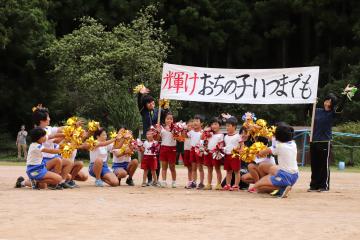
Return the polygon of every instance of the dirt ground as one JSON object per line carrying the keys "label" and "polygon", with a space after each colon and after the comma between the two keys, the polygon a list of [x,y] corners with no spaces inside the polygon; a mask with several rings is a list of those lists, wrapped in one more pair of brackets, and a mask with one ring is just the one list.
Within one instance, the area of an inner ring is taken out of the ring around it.
{"label": "dirt ground", "polygon": [[60,191],[21,189],[14,189],[13,185],[17,176],[24,175],[24,167],[14,166],[0,166],[0,239],[138,239],[262,239],[360,239],[360,173],[352,173],[336,172],[332,173],[331,191],[327,193],[306,193],[310,176],[310,172],[302,172],[300,179],[287,199],[279,199],[260,194],[251,194],[243,191],[237,192],[187,190],[183,188],[185,181],[185,169],[178,169],[178,189],[161,189],[150,187],[140,188],[142,170],[137,171],[135,178],[136,187],[123,186],[114,188],[109,187],[99,188],[94,187],[94,179],[90,178],[86,183],[80,183],[81,188]]}

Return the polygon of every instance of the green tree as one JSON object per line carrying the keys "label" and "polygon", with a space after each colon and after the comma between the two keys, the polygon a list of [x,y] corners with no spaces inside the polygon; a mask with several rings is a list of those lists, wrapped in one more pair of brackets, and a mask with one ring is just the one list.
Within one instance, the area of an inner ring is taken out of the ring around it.
{"label": "green tree", "polygon": [[70,112],[76,112],[86,117],[99,119],[106,125],[111,125],[118,127],[123,124],[130,128],[134,129],[138,127],[140,120],[135,98],[132,94],[132,88],[142,82],[151,89],[154,89],[154,95],[158,95],[161,76],[162,64],[167,55],[168,47],[165,33],[162,29],[162,22],[154,19],[157,10],[156,6],[151,5],[139,12],[138,17],[129,24],[120,24],[109,31],[97,21],[91,18],[82,18],[80,28],[54,42],[44,53],[51,61],[54,66],[53,76],[58,84],[54,108]]}
{"label": "green tree", "polygon": [[45,73],[47,65],[43,58],[39,57],[40,50],[45,48],[54,39],[53,28],[52,24],[47,20],[46,15],[48,7],[47,1],[41,0],[0,0],[0,64],[1,68],[0,77],[0,100],[1,104],[0,123],[1,129],[18,128],[21,124],[26,123],[28,127],[32,126],[30,118],[31,114],[31,108],[41,100],[50,100],[48,92],[52,83],[45,80]]}

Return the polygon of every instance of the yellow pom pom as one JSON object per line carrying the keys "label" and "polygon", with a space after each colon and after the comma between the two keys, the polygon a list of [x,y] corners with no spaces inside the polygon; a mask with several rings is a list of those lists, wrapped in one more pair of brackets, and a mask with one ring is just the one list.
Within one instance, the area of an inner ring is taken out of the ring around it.
{"label": "yellow pom pom", "polygon": [[69,142],[64,143],[60,144],[60,152],[61,156],[65,159],[70,159],[70,156],[71,158],[73,152],[76,148]]}
{"label": "yellow pom pom", "polygon": [[91,137],[90,137],[85,141],[89,146],[89,150],[92,151],[95,147],[97,144],[97,139],[96,141],[92,135]]}
{"label": "yellow pom pom", "polygon": [[94,132],[98,130],[100,127],[100,123],[93,120],[89,122],[88,123],[88,129],[90,132]]}
{"label": "yellow pom pom", "polygon": [[115,131],[111,131],[109,134],[111,139],[113,139],[117,137],[117,132]]}
{"label": "yellow pom pom", "polygon": [[65,136],[65,140],[68,140],[72,138],[73,133],[75,129],[73,126],[66,126],[63,128],[63,132]]}
{"label": "yellow pom pom", "polygon": [[69,118],[68,118],[66,122],[66,125],[71,126],[75,125],[78,121],[78,118],[74,116]]}
{"label": "yellow pom pom", "polygon": [[261,127],[266,127],[267,123],[264,119],[258,119],[256,122],[257,125]]}
{"label": "yellow pom pom", "polygon": [[167,99],[160,99],[159,101],[159,105],[160,105],[162,109],[169,109],[170,105],[170,101]]}
{"label": "yellow pom pom", "polygon": [[41,105],[43,104],[38,104],[38,105],[32,108],[32,112],[35,112],[37,110],[44,109],[46,108]]}
{"label": "yellow pom pom", "polygon": [[141,84],[137,85],[137,86],[133,88],[133,93],[138,94],[139,93],[141,89],[145,88],[146,87],[142,84]]}

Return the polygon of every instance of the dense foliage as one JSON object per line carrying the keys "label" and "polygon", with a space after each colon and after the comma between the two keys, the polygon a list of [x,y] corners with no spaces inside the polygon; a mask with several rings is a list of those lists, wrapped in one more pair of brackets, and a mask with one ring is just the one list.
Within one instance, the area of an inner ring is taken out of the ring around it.
{"label": "dense foliage", "polygon": [[[139,119],[136,113],[135,99],[130,89],[139,82],[145,82],[158,96],[161,65],[163,61],[178,64],[213,67],[240,68],[269,68],[320,65],[319,98],[330,91],[338,93],[347,83],[356,81],[360,76],[360,2],[353,0],[276,0],[263,1],[243,0],[161,0],[157,1],[143,0],[0,0],[0,86],[0,99],[1,103],[0,124],[2,131],[15,132],[22,122],[31,127],[31,107],[40,102],[51,108],[53,122],[57,122],[75,113],[98,119],[109,125],[129,124],[134,128]],[[270,106],[207,104],[191,104],[184,102],[178,116],[184,119],[196,113],[215,114],[226,111],[240,116],[245,110],[250,110],[271,121],[282,120],[298,125],[308,124],[310,106]],[[359,94],[346,108],[338,120],[342,122],[359,119],[360,113]],[[140,9],[144,9],[150,4],[155,4],[157,11],[153,6],[139,13]]]}

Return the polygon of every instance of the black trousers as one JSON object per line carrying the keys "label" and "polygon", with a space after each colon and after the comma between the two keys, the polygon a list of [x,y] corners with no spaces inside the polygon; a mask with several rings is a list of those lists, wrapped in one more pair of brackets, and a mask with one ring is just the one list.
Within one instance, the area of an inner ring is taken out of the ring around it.
{"label": "black trousers", "polygon": [[310,188],[315,189],[320,189],[320,188],[328,190],[330,189],[330,163],[331,145],[330,141],[328,142],[313,142],[310,144],[311,166],[311,179]]}

